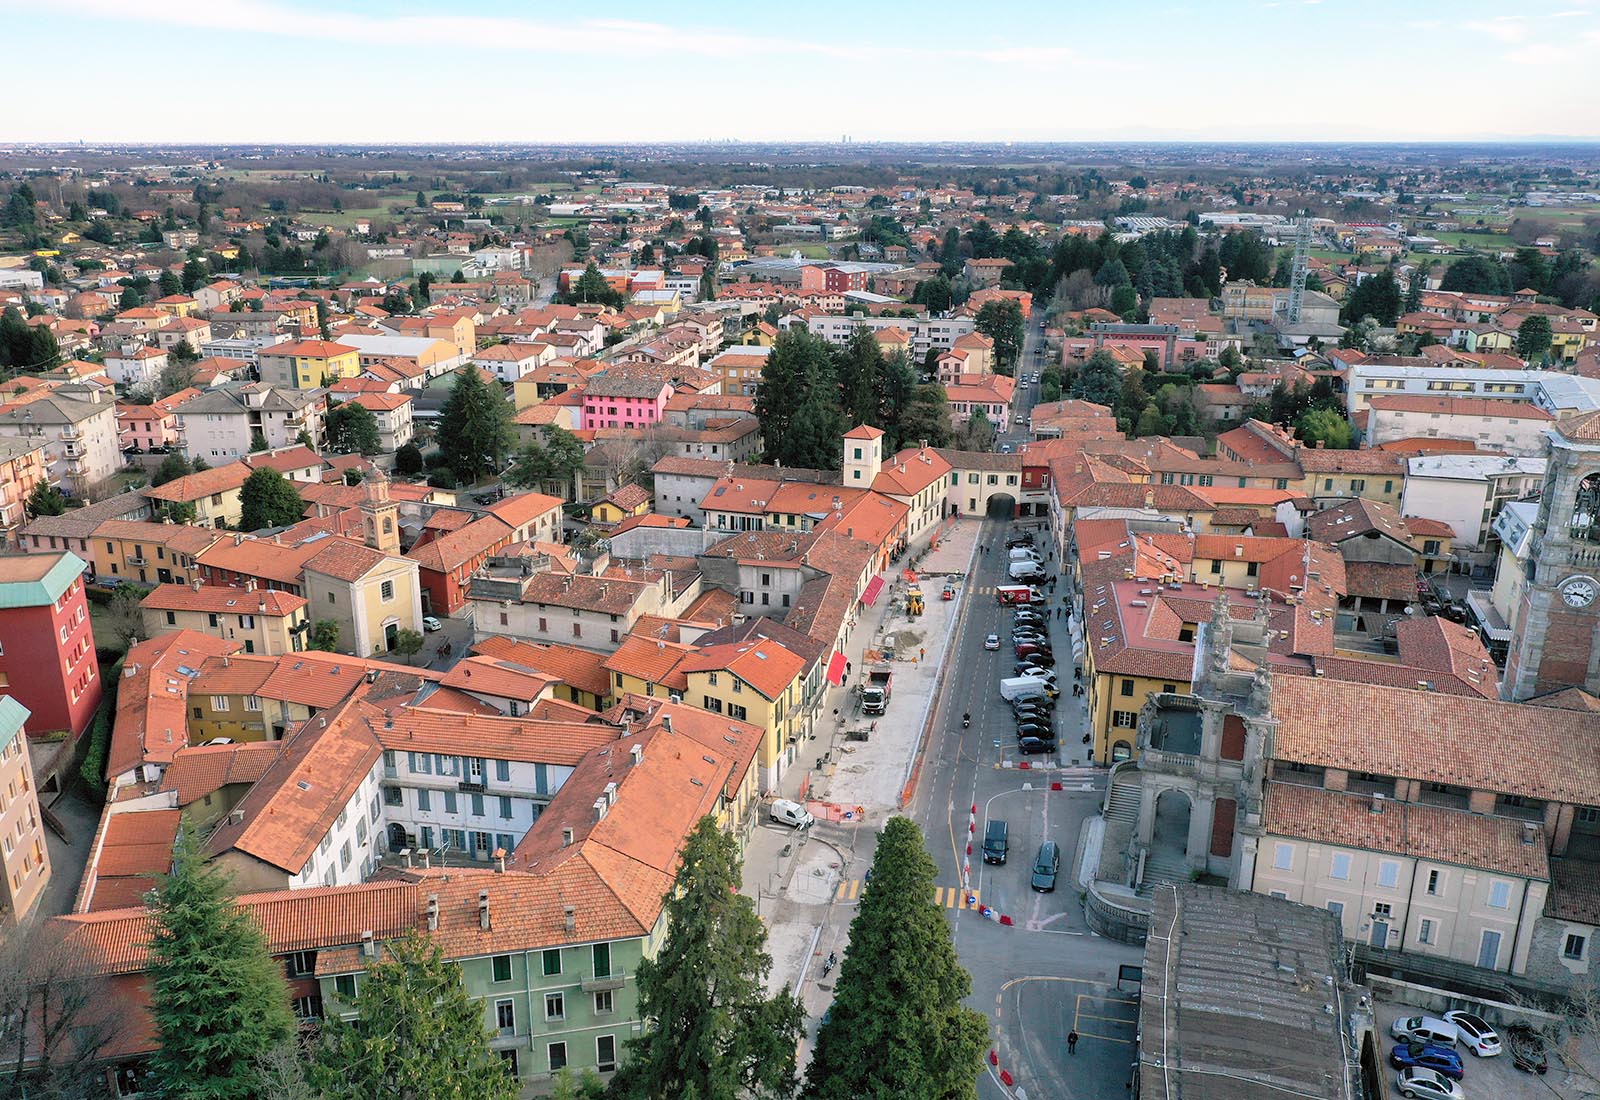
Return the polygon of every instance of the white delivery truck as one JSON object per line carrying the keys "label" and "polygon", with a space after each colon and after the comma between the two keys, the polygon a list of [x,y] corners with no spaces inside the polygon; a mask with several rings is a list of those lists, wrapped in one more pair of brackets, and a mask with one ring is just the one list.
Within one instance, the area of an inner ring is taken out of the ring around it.
{"label": "white delivery truck", "polygon": [[1012,562],[1008,566],[1008,575],[1012,581],[1026,583],[1042,583],[1046,578],[1043,570],[1038,562],[1029,560]]}
{"label": "white delivery truck", "polygon": [[999,682],[1001,698],[1009,702],[1022,697],[1044,695],[1056,695],[1056,691],[1044,678],[1036,676],[1020,676],[1018,677],[1002,678]]}

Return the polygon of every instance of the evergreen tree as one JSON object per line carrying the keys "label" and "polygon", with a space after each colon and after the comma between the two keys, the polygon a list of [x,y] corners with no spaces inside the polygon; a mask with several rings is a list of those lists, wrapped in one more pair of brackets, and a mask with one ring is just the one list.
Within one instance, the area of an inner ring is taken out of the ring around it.
{"label": "evergreen tree", "polygon": [[853,425],[878,423],[880,419],[878,400],[883,359],[880,347],[872,330],[859,324],[853,331],[845,348],[835,357],[840,381],[840,401],[846,419]]}
{"label": "evergreen tree", "polygon": [[1440,290],[1445,291],[1459,291],[1469,293],[1507,294],[1511,291],[1509,276],[1504,266],[1497,261],[1481,255],[1473,254],[1462,257],[1449,265],[1441,281]]}
{"label": "evergreen tree", "polygon": [[1531,362],[1548,352],[1552,345],[1552,328],[1548,317],[1541,314],[1534,314],[1523,321],[1517,332],[1516,341],[1516,352],[1519,357]]}
{"label": "evergreen tree", "polygon": [[795,415],[806,395],[806,383],[818,364],[828,362],[830,350],[826,342],[803,327],[795,326],[780,333],[762,368],[762,377],[755,396],[755,412],[760,423],[768,461],[781,461],[788,465],[789,434]]}
{"label": "evergreen tree", "polygon": [[1075,399],[1082,399],[1114,409],[1121,403],[1123,384],[1122,371],[1114,358],[1104,351],[1096,351],[1078,373],[1070,388],[1070,396]]}
{"label": "evergreen tree", "polygon": [[439,437],[446,464],[462,482],[472,483],[485,473],[499,471],[504,465],[513,441],[509,407],[501,392],[487,384],[477,369],[470,366],[459,371],[449,397],[441,410]]}
{"label": "evergreen tree", "polygon": [[997,373],[1009,375],[1015,371],[1017,360],[1023,348],[1025,336],[1025,321],[1017,301],[1005,299],[987,302],[980,308],[975,321],[976,330],[994,341]]}
{"label": "evergreen tree", "polygon": [[172,452],[165,456],[155,472],[151,476],[151,487],[157,487],[187,475],[193,472],[190,462],[182,453]]}
{"label": "evergreen tree", "polygon": [[42,325],[31,327],[29,352],[26,365],[30,370],[43,372],[59,365],[62,359],[57,338],[50,329]]}
{"label": "evergreen tree", "polygon": [[320,619],[314,623],[309,643],[309,648],[316,651],[332,652],[336,651],[339,643],[340,633],[339,625],[335,620],[327,619]]}
{"label": "evergreen tree", "polygon": [[796,1079],[796,1047],[803,1029],[803,1008],[787,989],[769,997],[763,990],[772,960],[765,950],[766,932],[750,899],[738,892],[741,880],[737,844],[707,815],[687,838],[674,885],[666,900],[666,939],[656,957],[641,963],[638,975],[638,1015],[650,1023],[642,1035],[629,1041],[630,1057],[613,1084],[616,1095],[634,1100],[775,1100],[793,1095]]}
{"label": "evergreen tree", "polygon": [[326,427],[330,448],[337,453],[345,454],[358,453],[364,455],[376,454],[380,449],[379,427],[375,415],[364,406],[353,400],[337,404],[330,408],[326,420]]}
{"label": "evergreen tree", "polygon": [[1296,434],[1302,442],[1313,446],[1320,442],[1328,449],[1345,449],[1351,446],[1353,434],[1351,425],[1336,409],[1316,408],[1306,412],[1296,420]]}
{"label": "evergreen tree", "polygon": [[26,509],[31,516],[58,516],[64,514],[67,508],[66,498],[60,490],[45,480],[39,480],[27,498]]}
{"label": "evergreen tree", "polygon": [[623,303],[623,295],[611,286],[595,261],[591,259],[580,276],[570,287],[567,298],[574,303],[600,303],[615,308],[620,308]]}
{"label": "evergreen tree", "polygon": [[488,1049],[483,1005],[467,997],[459,964],[446,960],[440,947],[419,933],[385,945],[385,955],[369,964],[353,1003],[357,1018],[348,1021],[330,1013],[314,1076],[326,1100],[435,1100],[515,1100],[519,1084],[503,1062]]}
{"label": "evergreen tree", "polygon": [[[191,365],[198,362],[202,358],[185,337],[172,347],[169,357],[171,362],[182,365]],[[192,382],[192,371],[189,378]]]}
{"label": "evergreen tree", "polygon": [[158,285],[159,296],[166,297],[180,294],[183,289],[179,275],[169,270],[164,270],[159,274]]}
{"label": "evergreen tree", "polygon": [[270,466],[253,471],[243,484],[240,495],[241,509],[240,529],[248,531],[287,526],[299,522],[304,516],[305,507],[299,492],[292,482]]}
{"label": "evergreen tree", "polygon": [[886,431],[885,447],[888,453],[893,454],[904,447],[906,438],[902,425],[904,417],[915,400],[918,383],[916,371],[903,351],[897,350],[887,357],[879,374],[879,391],[877,402],[881,419],[874,425]]}
{"label": "evergreen tree", "polygon": [[925,439],[929,446],[948,446],[954,435],[950,408],[945,388],[937,383],[927,383],[916,387],[912,401],[897,424],[901,437],[901,447],[915,446]]}
{"label": "evergreen tree", "polygon": [[397,449],[395,456],[395,469],[397,473],[406,476],[414,476],[424,470],[424,460],[419,447],[413,442],[408,442]]}
{"label": "evergreen tree", "polygon": [[1343,307],[1343,316],[1347,322],[1355,322],[1369,316],[1375,319],[1381,327],[1389,327],[1394,325],[1399,315],[1402,297],[1398,282],[1391,272],[1385,271],[1364,279],[1355,287],[1350,290]]}
{"label": "evergreen tree", "polygon": [[20,370],[30,365],[32,353],[32,338],[31,331],[21,311],[14,306],[7,306],[0,315],[0,367],[16,370]]}
{"label": "evergreen tree", "polygon": [[872,878],[850,927],[849,945],[841,965],[830,1016],[820,1031],[802,1095],[808,1100],[855,1100],[860,1097],[914,1097],[920,1100],[966,1100],[974,1097],[987,1033],[985,1017],[961,1004],[971,990],[971,980],[956,958],[948,920],[932,901],[936,869],[917,826],[907,817],[891,818],[880,834],[872,866]]}
{"label": "evergreen tree", "polygon": [[257,1058],[291,1035],[293,1027],[282,970],[267,953],[266,939],[250,914],[232,903],[225,878],[205,865],[200,840],[188,830],[180,833],[173,855],[172,870],[159,889],[152,909],[150,959],[152,1014],[159,1040],[150,1064],[167,1100],[253,1100],[258,1092]]}

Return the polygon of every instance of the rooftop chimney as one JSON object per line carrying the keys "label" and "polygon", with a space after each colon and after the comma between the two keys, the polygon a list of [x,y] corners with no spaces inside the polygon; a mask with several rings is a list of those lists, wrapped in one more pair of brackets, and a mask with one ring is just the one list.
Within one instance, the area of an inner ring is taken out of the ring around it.
{"label": "rooftop chimney", "polygon": [[[634,744],[630,749],[630,760],[632,765],[636,766],[642,763],[643,751],[642,745],[638,744]],[[670,717],[666,720],[670,723]]]}
{"label": "rooftop chimney", "polygon": [[362,957],[368,958],[372,958],[376,956],[376,950],[372,931],[368,930],[362,932],[360,951]]}
{"label": "rooftop chimney", "polygon": [[605,797],[602,796],[594,801],[593,807],[595,814],[594,820],[597,823],[603,820],[607,812],[608,804]]}
{"label": "rooftop chimney", "polygon": [[491,929],[489,902],[489,891],[480,889],[478,897],[478,912],[480,929],[486,931]]}
{"label": "rooftop chimney", "polygon": [[437,931],[439,926],[439,903],[437,894],[430,894],[428,898],[427,911],[427,926],[430,931]]}
{"label": "rooftop chimney", "polygon": [[497,847],[492,854],[495,864],[496,872],[502,874],[505,872],[506,862],[506,850],[502,847]]}
{"label": "rooftop chimney", "polygon": [[568,905],[563,907],[564,919],[564,929],[568,932],[575,932],[576,928],[576,907]]}

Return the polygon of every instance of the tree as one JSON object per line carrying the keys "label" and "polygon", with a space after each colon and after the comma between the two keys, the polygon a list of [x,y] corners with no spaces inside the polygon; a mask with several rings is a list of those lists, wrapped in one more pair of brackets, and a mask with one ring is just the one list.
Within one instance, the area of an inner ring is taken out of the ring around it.
{"label": "tree", "polygon": [[1326,449],[1348,449],[1352,441],[1352,429],[1350,424],[1336,409],[1318,408],[1306,412],[1296,421],[1295,430],[1301,441],[1311,445],[1321,443]]}
{"label": "tree", "polygon": [[269,449],[269,443],[263,431],[259,427],[251,430],[250,442],[249,447],[250,453],[257,453],[265,451]]}
{"label": "tree", "polygon": [[181,364],[190,364],[197,363],[201,357],[194,347],[186,339],[182,339],[170,350],[169,357],[171,362]]}
{"label": "tree", "polygon": [[1445,291],[1459,291],[1469,293],[1505,294],[1510,292],[1509,276],[1504,266],[1497,261],[1481,255],[1473,254],[1462,257],[1450,264],[1441,281],[1440,290]]}
{"label": "tree", "polygon": [[60,364],[61,356],[58,340],[52,330],[43,325],[37,325],[30,328],[30,345],[26,366],[33,371],[43,371],[48,370]]}
{"label": "tree", "polygon": [[394,642],[391,648],[393,652],[406,658],[408,665],[416,654],[422,649],[424,642],[424,637],[421,632],[409,629],[401,629],[396,632]]}
{"label": "tree", "polygon": [[446,959],[440,946],[416,931],[385,946],[383,956],[370,962],[354,1000],[355,1019],[330,1014],[313,1076],[327,1100],[369,1100],[378,1096],[394,1100],[424,1100],[447,1097],[457,1100],[515,1100],[519,1082],[487,1047],[482,1005],[467,997],[459,965]]}
{"label": "tree", "polygon": [[1121,402],[1123,385],[1122,372],[1117,362],[1108,352],[1096,351],[1088,360],[1073,381],[1069,391],[1072,398],[1084,400],[1114,408]]}
{"label": "tree", "polygon": [[182,291],[181,277],[176,273],[170,270],[163,270],[159,275],[157,287],[161,297],[180,295]]}
{"label": "tree", "polygon": [[405,476],[414,476],[424,470],[424,460],[419,447],[413,442],[408,441],[396,450],[394,467],[396,472]]}
{"label": "tree", "polygon": [[329,619],[320,619],[314,623],[308,647],[313,650],[328,652],[335,652],[339,643],[340,629],[336,621]]}
{"label": "tree", "polygon": [[936,871],[917,826],[907,817],[894,817],[881,830],[873,862],[871,880],[853,920],[829,1018],[820,1030],[802,1095],[807,1100],[853,1100],[858,1097],[912,1097],[942,1100],[973,1099],[987,1033],[985,1017],[961,1003],[971,990],[971,978],[957,962],[947,918],[931,901]]}
{"label": "tree", "polygon": [[107,605],[106,625],[123,649],[131,647],[145,632],[141,602],[147,592],[135,585],[124,583],[114,590]]}
{"label": "tree", "polygon": [[1516,350],[1518,357],[1531,362],[1550,350],[1552,343],[1552,328],[1548,317],[1541,314],[1534,314],[1524,319],[1517,332],[1516,341]]}
{"label": "tree", "polygon": [[82,944],[74,943],[69,932],[55,921],[30,921],[10,931],[0,948],[0,1018],[9,1022],[0,1045],[0,1096],[57,1100],[99,1095],[106,1074],[99,1056],[128,1025],[104,997],[103,979],[82,965]]}
{"label": "tree", "polygon": [[265,937],[252,916],[230,899],[228,880],[206,864],[201,842],[193,831],[180,832],[172,857],[172,870],[158,891],[151,912],[150,974],[152,1014],[159,1040],[150,1064],[165,1096],[174,1100],[253,1100],[258,1090],[257,1058],[290,1037],[293,1027],[282,969],[268,954]]}
{"label": "tree", "polygon": [[299,492],[292,482],[270,466],[253,471],[243,484],[240,495],[241,511],[240,529],[249,531],[288,526],[298,522],[304,517],[305,506]]}
{"label": "tree", "polygon": [[949,445],[954,435],[951,412],[946,391],[939,383],[928,383],[916,386],[910,405],[897,423],[902,447],[915,445],[924,440],[936,447]]}
{"label": "tree", "polygon": [[878,404],[879,378],[883,365],[882,353],[874,332],[863,325],[858,325],[852,332],[846,346],[835,356],[840,382],[840,402],[846,418],[853,425],[878,423],[880,418]]}
{"label": "tree", "polygon": [[196,378],[193,362],[199,360],[189,361],[169,357],[168,365],[159,373],[155,395],[159,398],[168,397],[192,386]]}
{"label": "tree", "polygon": [[189,461],[182,453],[173,452],[166,455],[156,470],[151,476],[151,487],[157,487],[177,479],[188,475],[194,471]]}
{"label": "tree", "polygon": [[1365,317],[1373,317],[1382,327],[1392,327],[1398,318],[1402,297],[1398,282],[1392,273],[1385,271],[1364,279],[1348,293],[1343,308],[1343,317],[1349,322],[1358,321]]}
{"label": "tree", "polygon": [[1015,300],[1004,299],[987,302],[980,308],[975,321],[977,331],[987,336],[994,342],[998,373],[1010,375],[1014,372],[1017,359],[1021,354],[1025,337],[1025,322],[1019,305]]}
{"label": "tree", "polygon": [[27,512],[33,516],[58,516],[64,514],[67,508],[67,502],[63,493],[47,481],[41,479],[29,494],[26,503]]}
{"label": "tree", "polygon": [[372,411],[354,400],[334,405],[329,410],[325,421],[330,448],[336,453],[370,455],[378,453],[381,447],[377,420]]}
{"label": "tree", "polygon": [[615,308],[621,308],[625,297],[611,286],[595,261],[591,259],[578,279],[571,284],[566,298],[572,303],[600,303]]}
{"label": "tree", "polygon": [[932,313],[943,313],[950,310],[952,303],[952,288],[950,280],[942,272],[932,278],[918,283],[912,298],[912,302],[924,305]]}
{"label": "tree", "polygon": [[638,974],[638,1015],[651,1023],[639,1037],[629,1040],[630,1058],[613,1082],[616,1095],[644,1100],[743,1100],[775,1100],[792,1096],[796,1082],[796,1047],[803,1030],[803,1008],[787,988],[769,997],[763,989],[773,961],[764,949],[767,935],[750,898],[739,893],[740,863],[736,842],[707,815],[686,840],[673,889],[665,899],[667,936],[656,956],[641,963]]}
{"label": "tree", "polygon": [[806,397],[808,381],[818,369],[829,364],[831,351],[825,340],[800,326],[794,326],[780,333],[762,368],[762,374],[755,398],[755,411],[761,426],[768,461],[780,461],[787,465],[795,465],[790,460],[791,446],[790,437],[794,420]]}
{"label": "tree", "polygon": [[988,451],[992,449],[996,439],[997,430],[982,408],[974,408],[957,433],[956,442],[961,449],[972,451]]}
{"label": "tree", "polygon": [[487,472],[498,472],[504,465],[513,441],[508,404],[498,389],[491,389],[476,368],[468,366],[460,371],[440,415],[439,438],[446,463],[459,479],[471,483]]}
{"label": "tree", "polygon": [[8,306],[0,314],[0,367],[16,370],[21,370],[31,365],[32,347],[31,329],[21,311],[14,306]]}

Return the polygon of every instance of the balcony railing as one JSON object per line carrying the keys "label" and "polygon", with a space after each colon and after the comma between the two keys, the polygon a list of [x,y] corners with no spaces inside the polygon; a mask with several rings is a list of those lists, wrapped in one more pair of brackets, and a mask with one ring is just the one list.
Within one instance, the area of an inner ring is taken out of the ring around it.
{"label": "balcony railing", "polygon": [[623,970],[615,970],[607,974],[585,976],[581,978],[581,987],[586,992],[595,992],[620,989],[625,985],[626,975]]}

